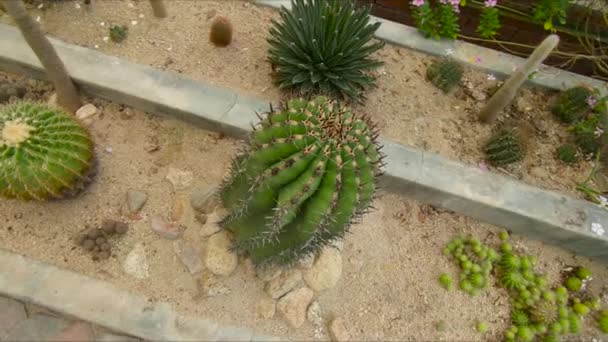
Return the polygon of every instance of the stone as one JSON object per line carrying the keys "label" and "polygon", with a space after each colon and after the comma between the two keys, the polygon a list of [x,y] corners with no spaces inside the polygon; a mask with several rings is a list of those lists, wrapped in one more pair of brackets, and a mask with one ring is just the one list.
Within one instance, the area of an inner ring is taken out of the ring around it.
{"label": "stone", "polygon": [[236,268],[238,264],[238,257],[235,251],[231,249],[232,245],[232,241],[230,236],[225,230],[211,236],[208,240],[206,251],[205,263],[208,269],[214,274],[224,276],[230,275]]}
{"label": "stone", "polygon": [[127,255],[123,264],[123,268],[126,273],[138,279],[144,279],[149,277],[149,263],[148,265],[145,249],[142,244],[137,244],[129,254]]}
{"label": "stone", "polygon": [[342,260],[340,252],[336,249],[332,247],[328,247],[323,249],[311,268],[303,272],[303,277],[306,284],[313,290],[317,292],[332,288],[335,286],[340,278],[342,271]]}
{"label": "stone", "polygon": [[320,325],[322,322],[321,309],[319,304],[317,301],[313,301],[308,307],[306,316],[308,321],[312,324],[316,326],[316,325]]}
{"label": "stone", "polygon": [[331,320],[329,324],[329,328],[330,336],[332,341],[340,342],[352,340],[350,334],[347,328],[346,322],[341,318],[338,317]]}
{"label": "stone", "polygon": [[274,300],[272,298],[264,296],[262,299],[260,299],[256,305],[256,310],[258,317],[265,319],[271,319],[274,317],[276,310],[276,304]]}
{"label": "stone", "polygon": [[179,226],[175,224],[166,222],[163,218],[158,215],[152,215],[150,218],[150,226],[153,231],[160,236],[166,239],[171,240],[175,240],[181,237],[182,232]]}
{"label": "stone", "polygon": [[178,240],[173,243],[174,251],[182,263],[188,270],[191,274],[195,274],[200,273],[203,269],[203,265],[201,259],[200,251],[190,243],[184,241]]}
{"label": "stone", "polygon": [[94,333],[90,324],[82,321],[78,321],[74,322],[57,334],[53,336],[50,340],[53,341],[79,342],[84,341],[94,341]]}
{"label": "stone", "polygon": [[[222,230],[218,223],[220,219],[216,213],[212,213],[208,215],[203,213],[198,212],[195,214],[195,218],[198,215],[205,215],[205,222],[199,232],[201,237],[206,238],[217,233]],[[202,217],[197,220],[201,223]]]}
{"label": "stone", "polygon": [[0,297],[0,340],[4,340],[9,331],[17,324],[22,321],[27,319],[27,315],[25,310],[25,306],[21,303],[13,299],[4,297]]}
{"label": "stone", "polygon": [[133,190],[131,190],[127,192],[127,207],[129,211],[129,213],[134,213],[139,212],[146,202],[148,197],[146,193],[141,191]]}
{"label": "stone", "polygon": [[189,187],[193,179],[193,172],[180,170],[169,166],[168,174],[167,172],[166,178],[172,185],[175,191],[183,190]]}
{"label": "stone", "polygon": [[216,195],[218,188],[217,186],[213,186],[209,187],[195,187],[192,191],[190,199],[190,203],[193,209],[200,212],[208,214],[213,211],[216,205],[217,201]]}
{"label": "stone", "polygon": [[171,220],[175,222],[179,222],[183,217],[185,212],[186,206],[186,201],[183,197],[179,196],[175,199],[171,214]]}
{"label": "stone", "polygon": [[98,111],[97,107],[92,104],[88,103],[90,104],[86,104],[79,108],[76,112],[76,117],[81,120],[85,120],[86,119],[91,118],[96,115],[99,111]]}
{"label": "stone", "polygon": [[293,328],[300,328],[306,320],[307,309],[314,296],[314,292],[310,289],[306,287],[302,287],[298,289],[290,292],[280,299],[277,303],[277,310],[282,313],[286,320]]}
{"label": "stone", "polygon": [[260,266],[256,268],[256,276],[262,280],[267,282],[272,280],[278,277],[282,272],[282,268],[274,265],[270,265],[268,266]]}
{"label": "stone", "polygon": [[315,255],[313,254],[309,254],[298,261],[298,268],[303,269],[309,269],[313,266],[315,259]]}
{"label": "stone", "polygon": [[49,341],[54,336],[59,333],[68,326],[69,323],[64,319],[42,314],[36,314],[25,320],[20,322],[13,327],[6,337],[6,341]]}
{"label": "stone", "polygon": [[303,284],[302,279],[302,274],[300,270],[295,269],[291,269],[281,274],[277,277],[268,282],[265,287],[265,291],[274,299],[280,298],[289,292]]}
{"label": "stone", "polygon": [[533,107],[525,96],[521,96],[516,99],[515,103],[515,107],[519,113],[525,113],[530,112],[533,108]]}

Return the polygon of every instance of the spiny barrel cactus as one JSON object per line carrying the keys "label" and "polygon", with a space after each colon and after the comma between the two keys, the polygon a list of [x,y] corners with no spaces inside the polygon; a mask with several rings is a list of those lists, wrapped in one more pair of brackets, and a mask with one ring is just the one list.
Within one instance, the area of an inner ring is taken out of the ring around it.
{"label": "spiny barrel cactus", "polygon": [[376,142],[377,133],[366,117],[353,114],[349,109],[323,97],[318,97],[310,102],[302,99],[290,100],[280,111],[272,111],[263,119],[252,135],[249,148],[235,158],[229,178],[224,183],[220,191],[220,196],[229,213],[219,224],[234,233],[236,249],[248,254],[255,264],[273,263],[280,265],[290,264],[307,255],[315,253],[329,242],[342,237],[353,219],[364,213],[369,207],[376,189],[376,180],[381,168],[383,158]]}
{"label": "spiny barrel cactus", "polygon": [[0,194],[5,197],[26,200],[45,200],[51,198],[61,198],[71,194],[80,189],[88,179],[93,167],[94,154],[93,143],[89,134],[73,117],[63,111],[40,104],[23,102],[0,107]]}
{"label": "spiny barrel cactus", "polygon": [[459,84],[463,74],[463,68],[458,62],[447,59],[446,60],[436,61],[428,67],[426,75],[427,79],[437,87],[446,93],[450,92],[453,88]]}
{"label": "spiny barrel cactus", "polygon": [[517,127],[504,127],[495,134],[491,138],[485,146],[484,149],[487,161],[494,166],[503,166],[522,160],[525,153],[525,143],[520,131]]}
{"label": "spiny barrel cactus", "polygon": [[551,109],[552,113],[558,117],[563,123],[571,123],[582,118],[585,114],[589,113],[592,109],[588,103],[589,97],[593,95],[592,89],[582,86],[578,86],[569,89],[562,93],[560,95]]}
{"label": "spiny barrel cactus", "polygon": [[233,32],[233,27],[231,21],[227,17],[223,16],[217,16],[213,21],[211,25],[209,38],[211,42],[215,45],[220,47],[224,47],[230,44],[232,40]]}
{"label": "spiny barrel cactus", "polygon": [[381,23],[369,24],[369,8],[355,8],[353,1],[327,0],[291,0],[291,11],[283,7],[280,12],[282,23],[272,20],[273,26],[270,30],[270,37],[268,41],[270,45],[268,60],[273,64],[275,81],[280,88],[297,90],[304,95],[312,93],[344,97],[360,101],[363,101],[362,91],[375,84],[374,78],[364,73],[383,64],[371,58],[370,55],[384,46],[383,42],[369,43]]}

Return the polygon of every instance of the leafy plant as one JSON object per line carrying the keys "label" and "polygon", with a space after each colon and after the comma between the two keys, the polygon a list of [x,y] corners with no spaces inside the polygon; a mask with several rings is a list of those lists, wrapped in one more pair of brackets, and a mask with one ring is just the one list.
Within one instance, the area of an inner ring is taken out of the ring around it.
{"label": "leafy plant", "polygon": [[491,38],[495,36],[500,28],[501,28],[501,24],[499,18],[499,11],[495,6],[497,1],[485,1],[485,6],[481,12],[480,21],[476,31],[481,37],[486,38]]}
{"label": "leafy plant", "polygon": [[600,145],[600,140],[599,142],[600,134],[599,134],[604,128],[600,126],[601,122],[601,114],[593,113],[585,119],[576,123],[568,129],[572,133],[575,144],[579,146],[584,153],[594,155],[598,152]]}
{"label": "leafy plant", "polygon": [[334,0],[292,0],[292,10],[282,8],[280,12],[282,23],[272,20],[273,26],[270,30],[270,37],[268,41],[270,45],[268,60],[274,65],[274,81],[282,89],[293,89],[304,95],[321,93],[325,95],[340,96],[359,101],[364,100],[363,91],[375,85],[375,79],[365,73],[383,64],[370,55],[385,46],[383,42],[370,43],[380,23],[369,24],[369,8],[355,8],[353,2]]}
{"label": "leafy plant", "polygon": [[533,19],[537,22],[543,25],[545,30],[549,30],[555,33],[555,23],[557,22],[563,25],[566,23],[568,9],[571,4],[571,0],[539,0],[534,8]]}
{"label": "leafy plant", "polygon": [[248,254],[255,264],[290,264],[305,256],[313,254],[333,240],[342,238],[352,221],[367,211],[376,189],[376,177],[380,171],[382,157],[376,141],[377,133],[366,117],[354,114],[349,109],[323,97],[318,97],[312,101],[291,100],[281,110],[269,112],[252,134],[248,149],[234,159],[230,176],[222,185],[221,198],[229,213],[221,222],[221,226],[235,233],[235,249]]}
{"label": "leafy plant", "polygon": [[423,33],[427,37],[431,37],[437,39],[443,38],[456,39],[460,31],[459,19],[457,14],[459,6],[461,2],[457,0],[440,0],[438,4],[434,7],[429,0],[412,0],[411,5],[413,18],[419,31]]}
{"label": "leafy plant", "polygon": [[589,105],[588,100],[593,94],[592,90],[583,86],[578,86],[569,89],[560,94],[556,102],[551,109],[552,113],[558,117],[563,123],[572,123],[582,118],[591,111],[592,107]]}
{"label": "leafy plant", "polygon": [[233,32],[233,27],[231,22],[228,17],[222,16],[217,16],[213,21],[210,28],[209,38],[212,43],[217,46],[224,47],[230,44],[232,40]]}
{"label": "leafy plant", "polygon": [[558,147],[556,151],[557,158],[561,161],[567,164],[572,164],[578,162],[577,148],[574,146],[570,144],[565,144],[563,145]]}
{"label": "leafy plant", "polygon": [[5,197],[26,200],[46,200],[52,198],[62,198],[75,193],[88,181],[92,171],[94,158],[93,143],[89,134],[72,116],[59,109],[51,108],[45,105],[26,102],[20,102],[0,108],[0,195]]}
{"label": "leafy plant", "polygon": [[128,34],[128,27],[123,25],[114,25],[109,29],[109,33],[110,39],[114,42],[119,43],[123,41],[127,38]]}
{"label": "leafy plant", "polygon": [[462,66],[456,61],[449,59],[433,62],[427,69],[426,78],[438,88],[442,90],[444,93],[448,93],[457,86],[460,82],[464,71]]}
{"label": "leafy plant", "polygon": [[484,152],[486,155],[486,159],[492,166],[503,166],[522,160],[525,154],[525,142],[518,127],[506,127],[501,129],[495,134],[490,139],[484,147]]}
{"label": "leafy plant", "polygon": [[437,17],[439,24],[439,33],[440,37],[452,39],[457,39],[458,35],[460,31],[459,19],[455,11],[455,5],[447,3],[439,4],[437,11]]}
{"label": "leafy plant", "polygon": [[437,39],[441,38],[439,31],[440,25],[436,14],[434,10],[431,6],[430,2],[421,0],[419,1],[413,1],[411,7],[412,11],[412,15],[414,19],[416,26],[420,32],[424,34],[428,38],[433,38]]}

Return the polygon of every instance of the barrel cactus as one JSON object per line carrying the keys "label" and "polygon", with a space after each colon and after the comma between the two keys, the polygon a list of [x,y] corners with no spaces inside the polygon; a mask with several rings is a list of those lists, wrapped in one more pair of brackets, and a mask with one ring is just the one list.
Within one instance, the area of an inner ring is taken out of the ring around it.
{"label": "barrel cactus", "polygon": [[94,155],[92,139],[87,131],[70,115],[59,109],[51,108],[45,105],[26,102],[20,102],[0,108],[0,194],[5,197],[26,200],[44,200],[54,198],[62,198],[72,194],[81,189],[88,180],[93,169]]}
{"label": "barrel cactus", "polygon": [[583,86],[578,86],[569,89],[562,93],[560,95],[551,109],[552,113],[558,117],[563,123],[571,123],[580,119],[586,114],[590,112],[592,108],[589,105],[588,100],[593,94],[592,90]]}
{"label": "barrel cactus", "polygon": [[426,75],[427,79],[438,88],[447,94],[459,84],[463,74],[463,67],[458,62],[448,59],[437,61],[428,67]]}
{"label": "barrel cactus", "polygon": [[219,193],[224,206],[230,213],[219,222],[221,226],[234,233],[236,250],[249,255],[255,265],[266,264],[288,265],[307,255],[313,254],[331,241],[342,238],[352,221],[364,213],[369,207],[376,189],[376,180],[382,166],[382,157],[375,130],[366,117],[354,114],[349,109],[322,96],[310,101],[299,99],[288,101],[281,110],[271,111],[262,119],[252,134],[248,148],[234,159],[230,175],[223,184]]}
{"label": "barrel cactus", "polygon": [[520,128],[515,126],[502,127],[495,135],[493,135],[484,148],[487,161],[494,166],[503,166],[522,160],[525,154],[525,140]]}
{"label": "barrel cactus", "polygon": [[371,54],[383,47],[384,42],[370,42],[381,23],[370,24],[369,8],[355,6],[353,1],[328,0],[291,0],[291,10],[282,7],[280,12],[282,23],[272,20],[273,26],[270,30],[269,42],[270,46],[268,59],[274,68],[274,81],[280,88],[294,90],[304,95],[311,94],[321,94],[336,97],[340,96],[358,101],[364,100],[362,91],[375,85],[375,79],[365,72],[380,66],[382,62],[372,59]]}

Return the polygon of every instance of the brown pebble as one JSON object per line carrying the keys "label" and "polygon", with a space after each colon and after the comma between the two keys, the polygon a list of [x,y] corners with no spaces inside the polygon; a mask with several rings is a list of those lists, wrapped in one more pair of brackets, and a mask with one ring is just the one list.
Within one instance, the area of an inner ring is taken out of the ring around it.
{"label": "brown pebble", "polygon": [[101,228],[106,234],[113,234],[115,233],[115,229],[117,222],[113,220],[108,219],[104,219],[102,223]]}
{"label": "brown pebble", "polygon": [[118,234],[122,234],[126,233],[129,227],[127,223],[121,222],[117,222],[116,227],[115,225],[115,230]]}
{"label": "brown pebble", "polygon": [[90,239],[86,239],[83,243],[82,245],[86,250],[91,251],[95,247],[95,243],[94,241]]}
{"label": "brown pebble", "polygon": [[109,251],[111,247],[109,243],[105,242],[107,243],[102,244],[101,246],[101,250],[104,251]]}
{"label": "brown pebble", "polygon": [[107,242],[107,240],[103,237],[98,237],[95,241],[98,246],[100,246]]}
{"label": "brown pebble", "polygon": [[98,255],[99,259],[104,260],[109,258],[110,256],[110,252],[108,251],[101,251]]}

